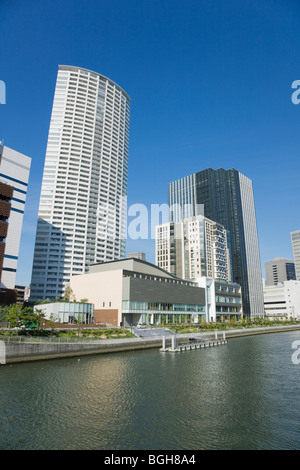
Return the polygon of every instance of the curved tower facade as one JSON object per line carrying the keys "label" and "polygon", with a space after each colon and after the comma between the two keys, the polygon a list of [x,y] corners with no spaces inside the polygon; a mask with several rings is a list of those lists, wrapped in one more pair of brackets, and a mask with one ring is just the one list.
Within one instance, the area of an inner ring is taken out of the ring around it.
{"label": "curved tower facade", "polygon": [[125,255],[126,225],[127,203],[126,205],[128,161],[130,98],[124,90],[111,80],[95,72],[72,66],[59,66],[54,97],[41,191],[31,284],[30,300],[62,297],[72,275],[87,273],[89,264],[122,259]]}

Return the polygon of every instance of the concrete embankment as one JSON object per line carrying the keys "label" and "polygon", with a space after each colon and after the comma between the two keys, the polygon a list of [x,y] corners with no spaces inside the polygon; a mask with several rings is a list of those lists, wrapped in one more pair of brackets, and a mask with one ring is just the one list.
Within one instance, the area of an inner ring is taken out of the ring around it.
{"label": "concrete embankment", "polygon": [[80,356],[95,354],[128,351],[138,349],[156,348],[161,346],[162,342],[161,338],[149,339],[132,338],[128,339],[104,340],[99,341],[71,343],[55,342],[21,342],[12,342],[5,343],[5,348],[6,364],[52,359]]}
{"label": "concrete embankment", "polygon": [[[5,364],[9,364],[33,361],[71,357],[78,357],[86,355],[148,349],[151,348],[161,348],[162,344],[162,337],[157,337],[153,338],[139,338],[117,339],[85,342],[69,343],[56,341],[46,342],[11,341],[5,343]],[[289,326],[268,327],[231,330],[225,330],[226,339],[251,335],[300,330],[300,325],[287,325]],[[215,337],[215,331],[211,332],[202,332],[183,335],[177,334],[176,338],[178,345],[187,341],[192,337],[209,339]],[[171,336],[165,337],[166,346],[171,346]],[[218,329],[217,334],[220,339],[223,337],[223,331]]]}
{"label": "concrete embankment", "polygon": [[286,332],[300,330],[300,325],[282,325],[284,326],[264,327],[260,327],[246,328],[226,331],[226,337],[229,338],[254,335],[259,334],[266,334],[280,332]]}

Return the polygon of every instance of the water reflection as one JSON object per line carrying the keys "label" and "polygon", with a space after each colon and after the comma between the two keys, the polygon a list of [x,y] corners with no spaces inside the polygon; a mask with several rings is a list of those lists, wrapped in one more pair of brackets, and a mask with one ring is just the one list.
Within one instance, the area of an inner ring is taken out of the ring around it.
{"label": "water reflection", "polygon": [[283,333],[230,340],[226,346],[174,354],[151,350],[82,357],[79,362],[76,358],[0,367],[0,398],[2,406],[1,416],[0,449],[126,449],[163,450],[297,448],[300,442],[299,418],[300,414],[297,404],[300,366],[293,365],[291,361],[291,343],[299,337],[299,333]]}

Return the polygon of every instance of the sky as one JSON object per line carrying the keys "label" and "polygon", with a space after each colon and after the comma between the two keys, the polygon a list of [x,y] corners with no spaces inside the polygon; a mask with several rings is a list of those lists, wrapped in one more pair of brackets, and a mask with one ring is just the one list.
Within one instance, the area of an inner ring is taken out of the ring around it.
{"label": "sky", "polygon": [[[29,285],[30,281],[41,184],[58,65],[74,65],[98,72],[119,84],[131,98],[128,189],[128,206],[143,204],[150,210],[153,204],[168,203],[168,183],[206,168],[235,168],[253,181],[262,270],[264,276],[264,263],[276,257],[293,257],[290,232],[300,229],[300,105],[292,103],[292,83],[300,78],[300,4],[298,0],[157,0],[0,0],[0,80],[6,84],[6,104],[0,104],[0,140],[7,146],[32,158],[32,162],[19,257],[16,284]],[[155,241],[151,239],[127,240],[127,252],[144,251],[148,261],[155,262]]]}

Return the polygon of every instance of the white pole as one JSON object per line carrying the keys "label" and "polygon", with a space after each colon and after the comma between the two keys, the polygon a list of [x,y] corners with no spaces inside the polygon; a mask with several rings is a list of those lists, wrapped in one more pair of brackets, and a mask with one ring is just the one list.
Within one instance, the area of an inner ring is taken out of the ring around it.
{"label": "white pole", "polygon": [[162,341],[162,349],[165,349],[165,336],[163,336]]}

